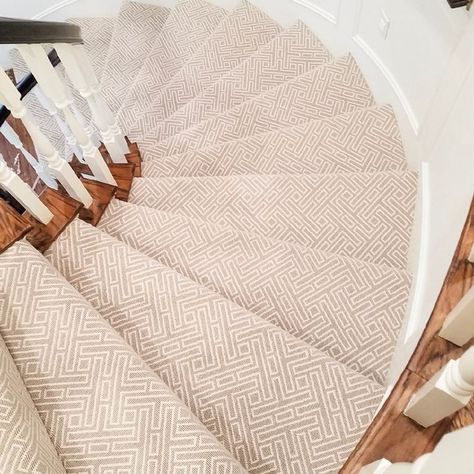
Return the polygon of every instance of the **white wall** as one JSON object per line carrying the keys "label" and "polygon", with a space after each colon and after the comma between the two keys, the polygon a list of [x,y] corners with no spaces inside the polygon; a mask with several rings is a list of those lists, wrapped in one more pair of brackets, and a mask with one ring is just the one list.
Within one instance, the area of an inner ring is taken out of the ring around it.
{"label": "white wall", "polygon": [[[352,53],[360,65],[378,100],[392,104],[398,117],[410,166],[423,172],[418,209],[417,227],[414,233],[412,266],[416,282],[410,319],[400,343],[399,354],[393,368],[394,377],[403,367],[416,342],[437,297],[462,228],[474,188],[474,12],[469,13],[464,9],[450,9],[445,0],[253,0],[251,1],[284,25],[288,25],[298,18],[303,19],[335,54]],[[15,2],[0,0],[0,16],[37,17],[60,20],[70,16],[106,16],[116,14],[121,0],[66,0],[59,2],[52,0],[21,0]],[[390,22],[387,38],[380,32],[379,23],[382,13]],[[237,5],[239,0],[211,0],[218,5],[229,7]],[[172,6],[175,0],[148,0],[148,3]]]}

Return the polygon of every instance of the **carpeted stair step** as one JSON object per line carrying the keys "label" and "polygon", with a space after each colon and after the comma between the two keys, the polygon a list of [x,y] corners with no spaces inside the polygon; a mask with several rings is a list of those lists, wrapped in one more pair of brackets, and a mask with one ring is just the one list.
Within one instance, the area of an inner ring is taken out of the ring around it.
{"label": "carpeted stair step", "polygon": [[129,130],[130,137],[135,140],[154,130],[159,122],[164,120],[215,82],[219,80],[223,75],[237,66],[280,33],[282,29],[278,24],[245,0],[242,6],[229,13],[200,48],[168,84],[163,89],[160,94],[146,110],[139,117],[136,123]]}
{"label": "carpeted stair step", "polygon": [[[270,131],[285,127],[300,125],[312,120],[327,118],[375,105],[371,92],[356,63],[351,56],[346,56],[316,68],[307,73],[270,90],[238,106],[171,137],[157,145],[153,140],[139,140],[141,151],[145,159],[159,158],[163,156],[180,153],[190,150]],[[147,130],[143,130],[143,137],[146,137]]]}
{"label": "carpeted stair step", "polygon": [[331,55],[304,23],[300,22],[282,32],[266,45],[262,46],[257,52],[208,88],[193,100],[188,103],[156,128],[149,139],[154,137],[157,143],[204,120],[228,110],[268,90],[309,71],[314,68],[331,60]]}
{"label": "carpeted stair step", "polygon": [[416,198],[416,174],[412,172],[380,172],[376,173],[352,173],[321,175],[314,174],[298,175],[257,175],[191,178],[136,178],[132,186],[129,202],[221,225],[229,225],[238,230],[254,232],[261,235],[359,259],[371,263],[406,270],[408,252]]}
{"label": "carpeted stair step", "polygon": [[203,0],[180,0],[170,13],[165,24],[162,29],[132,86],[129,90],[119,113],[119,118],[125,130],[134,123],[138,114],[147,109],[152,102],[158,97],[164,85],[178,72],[225,17],[227,11]]}
{"label": "carpeted stair step", "polygon": [[[3,473],[34,473],[57,474],[66,472],[53,445],[46,429],[38,413],[19,372],[2,337],[0,337],[0,468]],[[2,314],[7,308],[1,308]]]}
{"label": "carpeted stair step", "polygon": [[75,221],[48,252],[48,258],[141,356],[185,402],[209,429],[251,473],[332,473],[338,470],[359,439],[374,413],[383,393],[382,387],[284,331],[213,292],[81,221]]}
{"label": "carpeted stair step", "polygon": [[390,106],[366,108],[327,119],[310,121],[302,125],[256,135],[203,148],[144,162],[142,166],[142,174],[147,177],[176,176],[219,176],[249,174],[285,174],[358,172],[401,171],[406,169],[406,161],[397,122]]}
{"label": "carpeted stair step", "polygon": [[406,309],[411,280],[407,273],[271,239],[257,235],[127,203],[115,201],[108,208],[99,224],[99,228],[152,258],[157,260],[284,329],[353,369],[383,384]]}
{"label": "carpeted stair step", "polygon": [[70,23],[76,24],[81,28],[81,32],[84,42],[84,46],[87,51],[98,80],[101,81],[103,69],[106,63],[111,41],[115,27],[116,19],[111,17],[79,17],[66,20]]}
{"label": "carpeted stair step", "polygon": [[102,89],[104,96],[113,112],[118,112],[126,96],[128,89],[138,74],[154,43],[166,21],[170,10],[164,7],[131,1],[124,1],[116,21],[102,78]]}
{"label": "carpeted stair step", "polygon": [[0,331],[67,472],[107,472],[114,471],[140,473],[150,472],[245,473],[242,468],[206,428],[194,417],[192,413],[77,291],[27,242],[20,242],[0,256],[0,289],[2,300]]}

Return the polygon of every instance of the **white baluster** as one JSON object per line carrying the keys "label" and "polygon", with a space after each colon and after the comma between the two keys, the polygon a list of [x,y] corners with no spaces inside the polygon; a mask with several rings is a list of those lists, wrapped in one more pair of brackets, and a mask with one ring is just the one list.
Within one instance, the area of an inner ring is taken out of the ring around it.
{"label": "white baluster", "polygon": [[26,150],[20,138],[13,128],[5,121],[0,128],[0,131],[9,143],[19,150],[34,170],[41,181],[49,187],[53,189],[58,189],[57,183],[48,170],[47,164],[43,163],[42,161],[35,158]]}
{"label": "white baluster", "polygon": [[60,116],[59,111],[55,105],[43,92],[39,86],[36,86],[32,91],[36,96],[39,102],[48,112],[52,116],[56,122],[59,128],[65,137],[67,145],[70,149],[80,161],[83,161],[83,156],[82,151],[78,145],[75,137],[72,132],[68,126]]}
{"label": "white baluster", "polygon": [[470,339],[474,337],[474,287],[472,287],[458,303],[448,315],[439,334],[439,336],[461,347],[467,343]]}
{"label": "white baluster", "polygon": [[33,216],[39,221],[44,224],[48,224],[54,216],[27,184],[23,181],[8,167],[3,159],[3,157],[0,153],[0,187],[10,194]]}
{"label": "white baluster", "polygon": [[401,463],[392,463],[385,459],[382,459],[362,468],[360,471],[360,474],[421,474],[423,471],[423,467],[426,463],[430,454],[426,454],[413,463],[399,462]]}
{"label": "white baluster", "polygon": [[474,244],[471,249],[470,253],[468,257],[468,261],[472,263],[474,263]]}
{"label": "white baluster", "polygon": [[71,103],[66,92],[67,88],[65,84],[55,70],[41,45],[35,44],[29,45],[18,45],[17,47],[36,78],[43,91],[63,113],[67,123],[77,140],[82,150],[84,158],[92,173],[97,180],[110,184],[117,185],[112,175],[98,148],[94,147],[92,141],[78,121],[70,107]]}
{"label": "white baluster", "polygon": [[100,91],[100,87],[95,74],[84,47],[80,45],[56,44],[56,49],[62,61],[71,80],[84,98],[88,101],[90,107],[95,121],[100,130],[105,144],[114,162],[119,163],[127,163],[124,154],[129,153],[128,144],[109,107],[103,97]]}
{"label": "white baluster", "polygon": [[385,459],[382,459],[362,468],[358,474],[446,474],[450,473],[457,474],[472,474],[474,471],[474,457],[472,454],[472,448],[474,445],[474,424],[453,432],[446,434],[437,445],[432,453],[428,453],[420,457],[413,463],[395,463],[393,464]]}
{"label": "white baluster", "polygon": [[449,361],[447,365],[442,369],[413,396],[404,412],[404,414],[419,424],[424,427],[428,427],[451,415],[466,406],[474,393],[474,347],[472,347],[463,354],[461,358]]}
{"label": "white baluster", "polygon": [[59,153],[54,148],[52,144],[42,132],[31,115],[22,102],[20,94],[5,72],[0,67],[0,102],[4,104],[11,112],[14,117],[20,119],[28,132],[39,155],[42,156],[47,163],[49,169],[53,175],[64,187],[68,194],[88,207],[92,204],[93,200],[89,193],[68,163],[64,160],[60,158]]}
{"label": "white baluster", "polygon": [[[98,148],[101,142],[99,137],[94,128],[93,124],[85,119],[82,113],[75,104],[73,95],[71,89],[66,86],[65,90],[68,99],[70,103],[70,106],[77,120],[85,131],[87,135],[91,140],[94,146]],[[59,69],[61,68],[56,68],[57,72],[61,79],[65,82],[67,81],[64,73]]]}

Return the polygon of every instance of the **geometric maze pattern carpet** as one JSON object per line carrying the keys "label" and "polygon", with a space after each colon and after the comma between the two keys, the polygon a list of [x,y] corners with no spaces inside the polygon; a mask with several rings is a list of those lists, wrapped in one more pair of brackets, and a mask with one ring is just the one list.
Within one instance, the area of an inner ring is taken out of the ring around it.
{"label": "geometric maze pattern carpet", "polygon": [[[377,103],[354,57],[334,56],[303,21],[284,27],[246,0],[231,10],[203,0],[178,0],[173,8],[124,1],[116,18],[76,18],[69,20],[79,25],[105,98],[130,140],[137,141],[143,157],[142,176],[134,178],[128,202],[113,199],[96,228],[76,218],[43,256],[24,240],[0,255],[0,461],[7,473],[85,473],[268,474],[337,473],[371,422],[386,390],[386,379],[407,309],[412,279],[408,262],[417,193],[417,174],[408,169],[396,117],[390,105]],[[56,123],[34,98],[25,103],[46,126],[44,133],[69,156],[71,152]],[[85,101],[75,94],[76,106],[88,122],[91,116]],[[24,72],[25,65],[15,56],[16,70]]]}

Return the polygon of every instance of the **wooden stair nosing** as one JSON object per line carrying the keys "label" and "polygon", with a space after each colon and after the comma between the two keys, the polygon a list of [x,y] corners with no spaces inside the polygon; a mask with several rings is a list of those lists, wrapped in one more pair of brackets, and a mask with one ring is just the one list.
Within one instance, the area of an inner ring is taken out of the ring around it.
{"label": "wooden stair nosing", "polygon": [[7,250],[9,248],[16,242],[26,236],[32,228],[32,226],[30,222],[4,201],[0,199],[0,254]]}

